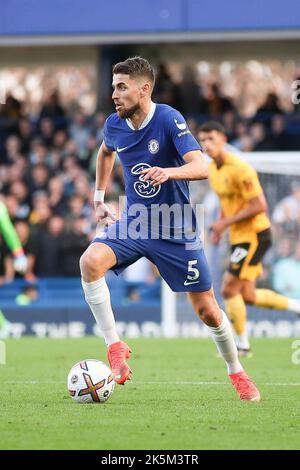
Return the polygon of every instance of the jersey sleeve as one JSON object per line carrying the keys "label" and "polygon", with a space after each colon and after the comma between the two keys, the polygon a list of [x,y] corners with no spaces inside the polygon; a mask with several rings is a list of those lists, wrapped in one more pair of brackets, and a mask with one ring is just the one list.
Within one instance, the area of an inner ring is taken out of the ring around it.
{"label": "jersey sleeve", "polygon": [[240,170],[236,173],[237,183],[239,188],[242,196],[244,200],[248,201],[254,198],[263,194],[263,190],[259,181],[258,176],[255,170],[249,165],[245,165],[244,168],[238,169]]}
{"label": "jersey sleeve", "polygon": [[191,133],[183,116],[178,111],[174,109],[167,114],[166,118],[169,134],[173,143],[177,150],[180,156],[182,157],[188,152],[195,150],[202,150],[200,145]]}
{"label": "jersey sleeve", "polygon": [[108,149],[114,151],[115,149],[113,141],[112,131],[111,131],[109,123],[109,119],[106,119],[104,126],[104,133],[103,140],[105,144]]}

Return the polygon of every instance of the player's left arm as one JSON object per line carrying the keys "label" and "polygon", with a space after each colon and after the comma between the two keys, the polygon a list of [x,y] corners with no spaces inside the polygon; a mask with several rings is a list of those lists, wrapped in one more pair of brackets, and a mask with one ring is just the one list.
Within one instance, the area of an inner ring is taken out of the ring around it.
{"label": "player's left arm", "polygon": [[144,179],[145,181],[151,178],[151,183],[153,186],[157,186],[169,180],[200,180],[208,178],[208,165],[204,160],[202,154],[200,150],[195,150],[188,152],[182,157],[186,163],[179,167],[164,168],[158,167],[154,167],[145,170],[140,173],[145,174]]}

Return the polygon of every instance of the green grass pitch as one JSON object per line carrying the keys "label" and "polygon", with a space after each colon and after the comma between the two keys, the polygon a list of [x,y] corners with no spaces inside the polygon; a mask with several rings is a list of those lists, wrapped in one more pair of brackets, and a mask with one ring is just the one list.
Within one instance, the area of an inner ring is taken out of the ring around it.
{"label": "green grass pitch", "polygon": [[106,361],[105,348],[101,339],[90,337],[80,339],[41,340],[31,337],[6,341],[7,365],[0,365],[1,382],[0,449],[159,449],[164,450],[175,449],[300,449],[300,366],[292,364],[292,340],[253,339],[254,357],[243,361],[244,366],[260,388],[263,399],[260,403],[241,403],[227,378],[223,361],[217,358],[214,346],[210,340],[192,339],[136,339],[128,341],[133,350],[131,364],[134,373],[132,381],[123,386],[117,386],[111,398],[104,404],[81,405],[72,401],[66,389],[66,377],[71,366],[81,359],[98,358]]}

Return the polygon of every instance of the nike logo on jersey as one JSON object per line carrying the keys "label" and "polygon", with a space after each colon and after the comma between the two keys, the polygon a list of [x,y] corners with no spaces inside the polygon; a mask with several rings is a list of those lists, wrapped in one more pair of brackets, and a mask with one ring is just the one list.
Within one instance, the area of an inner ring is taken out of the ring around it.
{"label": "nike logo on jersey", "polygon": [[178,122],[175,118],[174,121],[178,129],[183,130],[185,130],[187,128],[187,124],[185,122],[181,123],[178,123]]}
{"label": "nike logo on jersey", "polygon": [[187,279],[184,283],[184,286],[189,286],[187,285],[195,284],[201,282],[199,280],[195,281],[187,281]]}
{"label": "nike logo on jersey", "polygon": [[117,151],[118,153],[124,151],[126,149],[127,149],[128,146],[124,147],[120,148],[122,147],[117,147]]}

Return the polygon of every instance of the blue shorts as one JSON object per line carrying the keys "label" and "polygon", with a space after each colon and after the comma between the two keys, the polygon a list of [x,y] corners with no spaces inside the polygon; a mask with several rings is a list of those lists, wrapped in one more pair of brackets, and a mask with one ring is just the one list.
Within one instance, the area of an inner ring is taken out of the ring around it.
{"label": "blue shorts", "polygon": [[100,237],[96,237],[93,241],[103,243],[109,246],[114,252],[117,259],[117,263],[112,269],[118,276],[124,269],[132,264],[142,257],[145,257],[155,264],[163,278],[174,292],[201,292],[208,291],[212,285],[211,277],[204,251],[200,240],[194,241],[187,241],[172,239],[141,239],[123,238],[115,226],[122,225],[123,221],[119,220],[112,226],[107,229]]}

